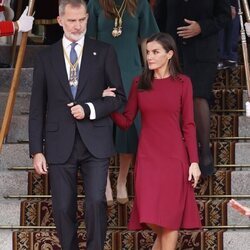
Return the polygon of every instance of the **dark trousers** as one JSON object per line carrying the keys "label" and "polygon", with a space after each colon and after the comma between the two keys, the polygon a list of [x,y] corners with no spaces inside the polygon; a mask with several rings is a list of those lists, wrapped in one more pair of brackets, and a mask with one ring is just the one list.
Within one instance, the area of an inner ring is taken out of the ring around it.
{"label": "dark trousers", "polygon": [[105,193],[108,168],[109,164],[109,158],[99,159],[91,155],[83,143],[78,133],[76,135],[73,151],[69,159],[65,164],[59,165],[49,165],[49,174],[52,197],[53,214],[61,246],[63,250],[77,250],[79,249],[77,237],[77,232],[78,224],[76,219],[77,205],[77,174],[79,168],[83,178],[85,197],[85,220],[87,235],[87,250],[103,250],[107,227],[107,207]]}
{"label": "dark trousers", "polygon": [[237,62],[238,58],[238,44],[240,36],[240,25],[239,16],[237,15],[234,19],[230,21],[227,25],[219,34],[219,54],[220,60],[232,60]]}

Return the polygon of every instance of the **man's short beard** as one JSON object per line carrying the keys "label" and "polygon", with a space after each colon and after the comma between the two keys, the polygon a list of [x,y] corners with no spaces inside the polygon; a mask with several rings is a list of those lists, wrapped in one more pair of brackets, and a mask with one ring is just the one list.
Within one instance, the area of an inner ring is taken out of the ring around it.
{"label": "man's short beard", "polygon": [[76,35],[69,32],[65,32],[65,36],[69,39],[74,41],[78,41],[79,40],[84,36],[86,32],[81,32],[83,33],[79,34]]}

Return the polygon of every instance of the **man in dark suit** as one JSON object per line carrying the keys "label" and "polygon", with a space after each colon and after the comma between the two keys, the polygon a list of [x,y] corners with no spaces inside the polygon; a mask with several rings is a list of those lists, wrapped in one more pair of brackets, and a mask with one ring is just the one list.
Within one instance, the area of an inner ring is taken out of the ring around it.
{"label": "man in dark suit", "polygon": [[217,72],[218,54],[218,33],[231,19],[231,12],[229,0],[156,0],[155,9],[155,14],[158,25],[161,31],[170,33],[175,39],[177,43],[184,72],[191,78],[193,86],[194,100],[194,111],[197,130],[197,134],[199,145],[199,152],[200,160],[199,164],[203,177],[213,174],[214,170],[213,164],[213,160],[209,145],[210,127],[210,118],[209,103],[211,102],[212,86]]}
{"label": "man in dark suit", "polygon": [[219,37],[219,62],[217,68],[219,69],[232,68],[237,67],[238,55],[238,46],[240,35],[240,22],[238,12],[238,1],[236,0],[230,0],[231,10],[231,14],[232,18],[231,20],[221,32],[220,30]]}
{"label": "man in dark suit", "polygon": [[[33,157],[33,166],[38,174],[49,174],[52,197],[53,213],[61,245],[63,250],[72,250],[79,249],[77,239],[77,223],[76,219],[77,203],[77,172],[80,168],[83,178],[85,195],[85,220],[87,231],[87,250],[103,250],[107,224],[107,217],[105,193],[109,158],[114,152],[112,133],[113,125],[109,114],[119,108],[125,101],[125,96],[122,84],[120,72],[114,49],[108,44],[85,37],[88,15],[86,9],[86,3],[82,0],[61,0],[59,4],[59,13],[58,22],[63,27],[64,33],[63,39],[43,51],[38,55],[34,70],[32,93],[30,107],[29,129],[30,145],[30,153]],[[108,97],[102,98],[102,92],[109,86],[116,87],[116,97]]]}

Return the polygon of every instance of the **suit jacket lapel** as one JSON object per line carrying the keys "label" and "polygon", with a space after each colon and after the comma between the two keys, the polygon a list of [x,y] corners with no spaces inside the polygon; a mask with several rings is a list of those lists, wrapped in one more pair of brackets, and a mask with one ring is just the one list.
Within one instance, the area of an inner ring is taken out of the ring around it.
{"label": "suit jacket lapel", "polygon": [[68,79],[65,62],[63,51],[62,42],[62,40],[59,40],[55,45],[51,45],[56,47],[52,48],[51,59],[53,67],[53,69],[57,76],[62,87],[71,100],[73,99],[69,84]]}

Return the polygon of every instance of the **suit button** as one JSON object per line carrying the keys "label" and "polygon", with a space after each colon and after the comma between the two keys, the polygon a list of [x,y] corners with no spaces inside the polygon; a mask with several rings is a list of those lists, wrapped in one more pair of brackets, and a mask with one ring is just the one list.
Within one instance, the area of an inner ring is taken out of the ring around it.
{"label": "suit button", "polygon": [[184,2],[188,2],[190,0],[184,0]]}
{"label": "suit button", "polygon": [[188,43],[185,41],[183,41],[182,44],[185,45]]}

